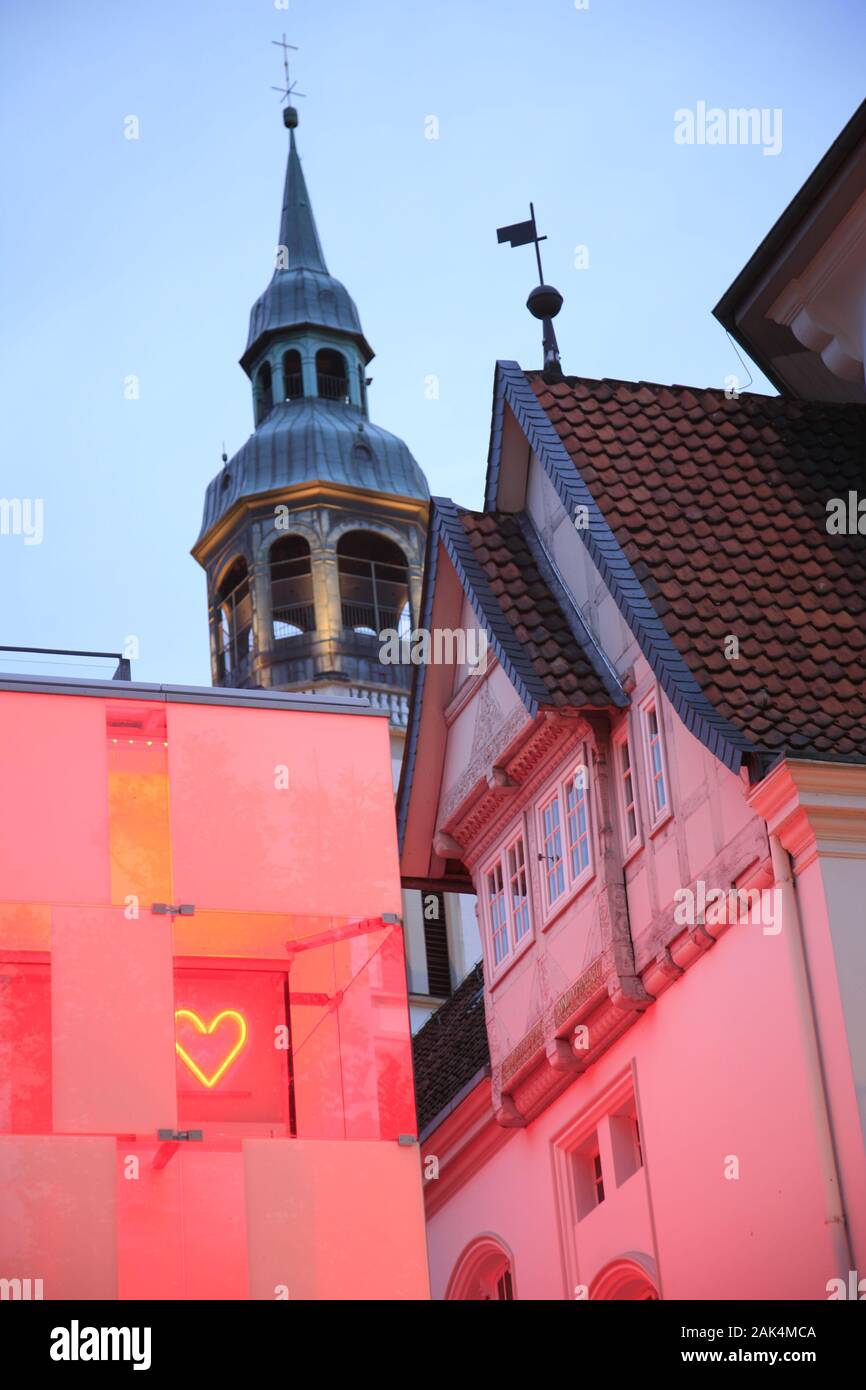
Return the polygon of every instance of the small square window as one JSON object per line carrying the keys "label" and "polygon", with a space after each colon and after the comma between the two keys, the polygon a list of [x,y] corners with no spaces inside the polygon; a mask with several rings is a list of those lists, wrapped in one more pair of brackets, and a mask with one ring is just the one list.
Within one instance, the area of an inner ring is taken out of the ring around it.
{"label": "small square window", "polygon": [[605,1201],[605,1176],[597,1131],[593,1131],[572,1155],[573,1171],[577,1218],[581,1221]]}
{"label": "small square window", "polygon": [[600,1154],[597,1150],[592,1158],[593,1187],[596,1205],[600,1205],[604,1200],[604,1185],[601,1158]]}
{"label": "small square window", "polygon": [[616,1183],[619,1187],[643,1166],[643,1152],[635,1098],[633,1094],[610,1116],[610,1133]]}

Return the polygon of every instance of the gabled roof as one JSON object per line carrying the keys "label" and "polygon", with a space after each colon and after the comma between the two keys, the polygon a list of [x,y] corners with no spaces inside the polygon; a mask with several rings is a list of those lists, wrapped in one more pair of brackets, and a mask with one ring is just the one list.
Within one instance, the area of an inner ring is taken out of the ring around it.
{"label": "gabled roof", "polygon": [[[724,391],[572,377],[553,387],[511,364],[500,364],[500,398],[513,402],[514,411],[567,506],[590,499],[590,531],[581,534],[669,697],[693,732],[734,768],[744,747],[822,760],[866,762],[866,537],[827,535],[827,501],[866,486],[866,408],[747,394],[728,400]],[[493,449],[486,505],[495,505],[498,463]],[[739,638],[739,658],[725,655],[729,636]]]}
{"label": "gabled roof", "polygon": [[843,224],[862,193],[866,179],[866,101],[862,102],[712,311],[715,316],[770,380],[783,394],[851,401],[853,392],[863,392],[863,381],[839,381],[822,361],[819,353],[809,351],[795,338],[790,328],[767,316],[784,285],[802,275],[823,243]]}
{"label": "gabled roof", "polygon": [[464,980],[448,1001],[439,1008],[413,1038],[413,1052],[418,1130],[420,1135],[457,1095],[489,1062],[489,1048],[485,1020],[483,966],[480,961]]}
{"label": "gabled roof", "polygon": [[[628,699],[616,675],[538,544],[531,525],[524,515],[479,513],[463,509],[450,499],[432,498],[425,564],[420,628],[431,631],[441,547],[447,556],[496,657],[532,718],[542,706],[602,709],[627,706]],[[401,843],[406,826],[422,721],[426,666],[415,667],[407,740],[397,804],[398,826]]]}
{"label": "gabled roof", "polygon": [[605,708],[629,703],[612,669],[533,541],[531,525],[523,515],[471,512],[446,499],[433,499],[439,535],[464,586],[465,591],[502,665],[508,672],[532,715],[542,705]]}

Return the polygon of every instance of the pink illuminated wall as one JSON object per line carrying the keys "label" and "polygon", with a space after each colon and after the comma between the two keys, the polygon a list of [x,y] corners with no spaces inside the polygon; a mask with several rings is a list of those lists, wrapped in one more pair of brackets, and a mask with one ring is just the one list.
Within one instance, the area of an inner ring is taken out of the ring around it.
{"label": "pink illuminated wall", "polygon": [[[360,714],[142,699],[100,694],[0,693],[3,783],[0,873],[0,1279],[42,1279],[45,1298],[225,1299],[351,1296],[365,1284],[383,1298],[427,1297],[423,1212],[415,1121],[387,719]],[[364,1258],[375,1231],[380,1254]]]}

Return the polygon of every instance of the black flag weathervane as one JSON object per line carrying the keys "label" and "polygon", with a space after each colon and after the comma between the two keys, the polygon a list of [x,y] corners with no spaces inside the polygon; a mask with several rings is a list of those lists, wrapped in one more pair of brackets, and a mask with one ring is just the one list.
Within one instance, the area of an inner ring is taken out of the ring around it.
{"label": "black flag weathervane", "polygon": [[530,202],[530,219],[496,229],[498,244],[508,243],[514,248],[532,243],[535,249],[540,284],[532,290],[527,300],[527,307],[534,316],[542,321],[544,363],[542,375],[548,384],[563,380],[559,351],[552,320],[562,307],[563,300],[559,291],[544,283],[540,249],[540,242],[548,238],[538,235],[534,209],[534,205]]}

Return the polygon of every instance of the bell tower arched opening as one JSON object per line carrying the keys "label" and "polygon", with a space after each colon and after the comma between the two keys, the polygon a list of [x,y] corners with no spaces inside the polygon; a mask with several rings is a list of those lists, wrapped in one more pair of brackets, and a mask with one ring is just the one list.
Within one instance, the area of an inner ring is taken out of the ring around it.
{"label": "bell tower arched opening", "polygon": [[337,547],[341,605],[343,627],[359,636],[377,637],[385,630],[396,630],[401,637],[408,636],[413,628],[409,592],[409,572],[406,557],[395,543],[377,533],[365,531],[350,531],[341,536]]}
{"label": "bell tower arched opening", "polygon": [[316,624],[310,547],[305,538],[299,535],[290,535],[277,540],[271,547],[269,554],[273,640],[278,641],[315,631]]}
{"label": "bell tower arched opening", "polygon": [[247,562],[239,556],[229,567],[217,588],[215,607],[217,674],[219,682],[236,683],[248,671],[254,644],[252,613],[252,600]]}

